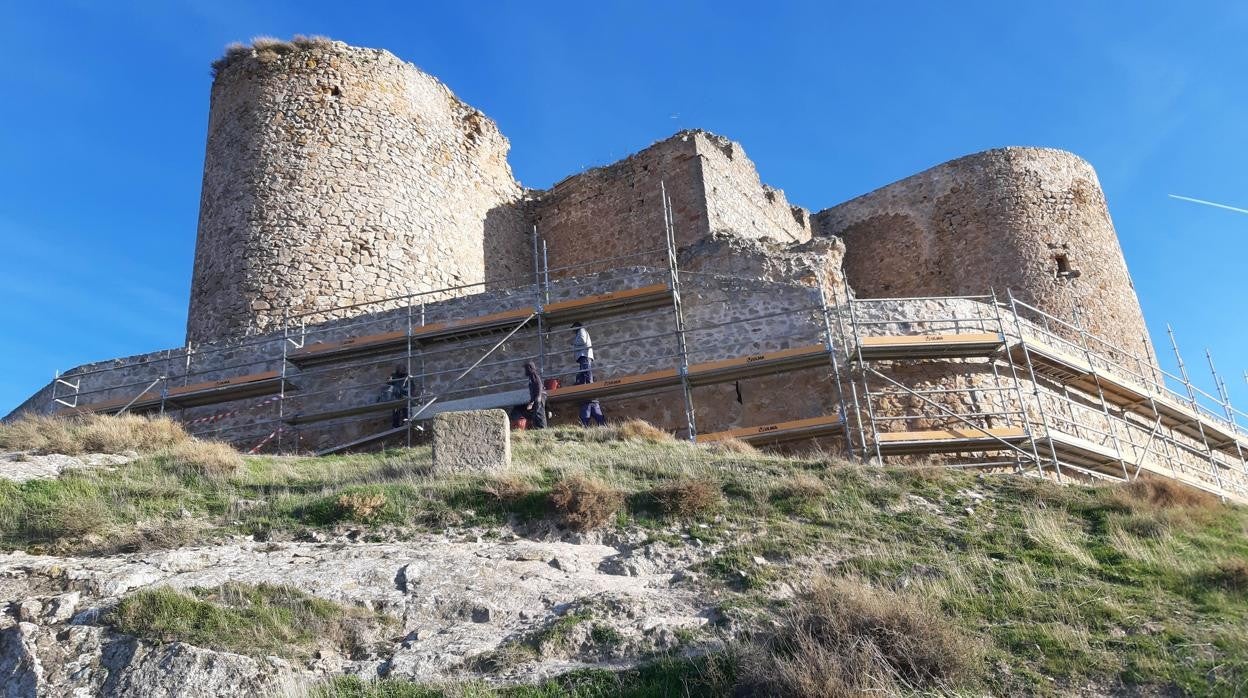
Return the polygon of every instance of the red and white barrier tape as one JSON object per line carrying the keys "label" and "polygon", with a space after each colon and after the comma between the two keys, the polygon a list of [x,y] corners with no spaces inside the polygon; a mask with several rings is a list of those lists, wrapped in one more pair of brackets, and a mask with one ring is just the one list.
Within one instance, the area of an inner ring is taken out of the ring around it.
{"label": "red and white barrier tape", "polygon": [[285,430],[283,428],[279,427],[272,432],[247,452],[250,455],[255,454],[269,442],[277,436],[280,432]]}
{"label": "red and white barrier tape", "polygon": [[283,398],[281,395],[276,395],[249,406],[228,411],[205,416],[184,422],[185,425],[190,426],[218,421],[238,414],[243,411],[257,408],[277,401]]}

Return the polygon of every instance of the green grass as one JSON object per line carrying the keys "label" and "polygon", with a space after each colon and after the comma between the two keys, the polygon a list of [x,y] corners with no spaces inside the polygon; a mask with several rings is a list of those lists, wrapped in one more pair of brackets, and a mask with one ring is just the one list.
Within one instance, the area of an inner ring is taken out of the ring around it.
{"label": "green grass", "polygon": [[[646,528],[652,540],[674,545],[697,541],[723,550],[702,565],[699,584],[716,592],[724,609],[765,626],[767,617],[785,609],[776,599],[786,584],[800,586],[823,574],[898,592],[940,612],[967,635],[983,640],[982,686],[985,693],[1062,695],[1089,690],[1145,690],[1188,695],[1233,695],[1248,692],[1248,510],[1237,506],[1155,506],[1124,495],[1120,488],[1062,487],[1034,479],[926,469],[849,467],[819,453],[797,458],[721,453],[676,442],[604,439],[604,432],[563,428],[517,435],[513,450],[515,468],[505,477],[431,477],[428,448],[328,458],[249,458],[237,472],[211,477],[178,468],[157,454],[112,471],[75,471],[55,481],[0,482],[0,545],[13,549],[98,551],[179,545],[242,532],[264,537],[291,536],[306,528],[362,528],[391,535],[456,526],[499,527],[512,516],[524,521],[551,516],[549,493],[560,479],[578,474],[602,482],[624,494],[624,507],[608,524]],[[724,496],[717,506],[688,518],[663,512],[654,490],[692,479],[716,484]],[[607,695],[611,680],[660,688],[698,670],[672,658],[651,676],[578,675],[571,695]],[[344,679],[341,695],[438,695],[398,684],[356,685]],[[375,511],[342,506],[341,497],[354,494],[385,499]],[[520,689],[503,695],[555,695],[550,685]]]}
{"label": "green grass", "polygon": [[209,648],[259,656],[276,655],[292,659],[307,659],[319,648],[330,647],[349,656],[368,654],[368,633],[371,628],[393,624],[392,620],[360,609],[350,608],[311,596],[293,588],[282,586],[229,583],[217,588],[196,588],[184,593],[165,587],[141,590],[123,599],[107,616],[106,622],[122,633],[160,642],[180,641]]}
{"label": "green grass", "polygon": [[340,677],[319,688],[312,694],[318,698],[588,698],[603,698],[610,696],[625,698],[669,698],[679,696],[706,697],[730,695],[735,682],[735,665],[731,659],[722,654],[690,659],[668,657],[660,658],[639,668],[625,671],[587,670],[574,671],[535,685],[503,687],[490,687],[480,683],[459,684],[445,687],[422,685],[396,680],[368,682],[355,677]]}
{"label": "green grass", "polygon": [[[592,441],[576,429],[560,429],[536,436],[520,436],[515,446],[516,473],[506,479],[518,481],[527,490],[512,496],[500,496],[498,479],[475,476],[432,477],[430,449],[418,448],[383,453],[317,458],[248,457],[235,473],[208,475],[184,468],[174,457],[159,452],[112,471],[89,470],[69,472],[57,480],[30,481],[20,484],[0,480],[0,546],[43,552],[114,552],[206,541],[222,535],[242,533],[263,537],[292,535],[301,529],[359,524],[414,531],[439,530],[448,526],[500,526],[513,516],[526,521],[550,515],[549,496],[552,486],[565,475],[590,471],[629,494],[644,493],[669,481],[672,474],[712,472],[743,462],[740,457],[721,456],[680,442],[649,444],[633,441]],[[343,495],[382,495],[386,505],[364,522],[339,505]],[[672,517],[659,512],[652,496],[630,497],[624,520],[635,517],[658,527]],[[198,531],[187,532],[187,513],[196,521]],[[782,460],[762,458],[757,462],[782,467]]]}

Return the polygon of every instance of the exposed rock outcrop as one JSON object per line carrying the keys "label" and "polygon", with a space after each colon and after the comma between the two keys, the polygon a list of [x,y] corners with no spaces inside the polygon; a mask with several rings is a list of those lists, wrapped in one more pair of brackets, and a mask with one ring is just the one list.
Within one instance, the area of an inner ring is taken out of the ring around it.
{"label": "exposed rock outcrop", "polygon": [[[701,628],[715,612],[687,582],[688,568],[711,553],[711,549],[640,544],[642,537],[567,534],[563,540],[535,529],[532,540],[505,533],[502,540],[458,535],[427,536],[409,542],[353,543],[346,539],[289,543],[234,542],[226,545],[103,557],[55,557],[14,552],[0,556],[0,685],[0,696],[162,696],[284,695],[339,673],[433,681],[464,676],[478,659],[521,642],[571,614],[586,627],[573,626],[561,643],[514,665],[494,668],[493,679],[527,680],[599,663],[627,664],[649,653],[674,648],[682,631]],[[324,599],[383,612],[398,621],[365,657],[353,658],[325,651],[304,666],[278,657],[252,657],[174,642],[161,644],[119,634],[106,623],[108,611],[121,599],[137,590],[166,586],[180,590],[228,583],[289,585]]]}

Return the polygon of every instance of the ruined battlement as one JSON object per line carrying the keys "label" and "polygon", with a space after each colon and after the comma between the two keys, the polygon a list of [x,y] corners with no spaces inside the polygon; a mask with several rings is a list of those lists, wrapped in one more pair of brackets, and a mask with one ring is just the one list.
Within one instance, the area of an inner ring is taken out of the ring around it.
{"label": "ruined battlement", "polygon": [[[252,452],[327,452],[414,439],[412,424],[449,410],[512,408],[527,400],[522,366],[530,360],[563,385],[550,393],[554,423],[576,423],[578,404],[601,397],[609,413],[641,418],[694,440],[812,438],[864,460],[911,456],[967,464],[1119,478],[1130,466],[1248,501],[1248,485],[1230,471],[1248,433],[1178,392],[1153,359],[1141,311],[1096,174],[1089,162],[1061,150],[1012,146],[955,159],[813,214],[763,182],[741,144],[702,130],[681,131],[614,163],[573,174],[544,190],[525,188],[507,165],[509,143],[494,123],[434,78],[387,52],[317,38],[232,47],[215,65],[186,346],[69,369],[18,409],[59,413],[159,410],[174,415],[198,436],[230,441]],[[573,321],[593,332],[597,380],[584,383],[570,343]],[[401,367],[410,378],[407,396],[378,392]],[[1169,450],[1148,451],[1159,437]]]}
{"label": "ruined battlement", "polygon": [[[201,342],[253,335],[273,329],[282,316],[457,286],[465,294],[523,282],[533,276],[533,228],[546,246],[553,276],[595,273],[612,263],[663,266],[662,187],[672,200],[677,246],[697,250],[711,234],[766,241],[776,253],[823,237],[844,241],[844,258],[820,277],[843,279],[863,297],[965,295],[1012,291],[1029,303],[1139,351],[1147,342],[1144,323],[1096,174],[1088,163],[1067,152],[1036,148],[1005,148],[963,157],[814,214],[789,203],[782,191],[763,184],[741,145],[703,130],[682,131],[618,162],[570,176],[546,190],[524,189],[507,164],[508,141],[489,118],[461,101],[441,82],[385,51],[357,48],[320,38],[232,47],[215,67],[187,340]],[[725,259],[725,268],[743,266]]]}

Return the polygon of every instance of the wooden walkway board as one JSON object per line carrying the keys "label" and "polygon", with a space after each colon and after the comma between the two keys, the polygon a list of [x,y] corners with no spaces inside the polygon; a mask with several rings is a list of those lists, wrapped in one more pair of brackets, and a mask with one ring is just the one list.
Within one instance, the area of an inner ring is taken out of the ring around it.
{"label": "wooden walkway board", "polygon": [[691,383],[700,384],[788,370],[823,364],[828,361],[828,349],[822,345],[811,345],[801,347],[695,364],[689,366],[689,375]]}
{"label": "wooden walkway board", "polygon": [[1096,375],[1091,375],[1069,382],[1072,386],[1096,396],[1099,387],[1108,402],[1149,418],[1159,417],[1163,425],[1200,442],[1205,437],[1213,448],[1238,456],[1237,444],[1248,452],[1248,436],[1236,433],[1231,426],[1199,413],[1194,409],[1167,396],[1153,393],[1138,387],[1112,374],[1098,371]]}
{"label": "wooden walkway board", "polygon": [[[822,344],[801,347],[690,365],[688,374],[691,385],[702,385],[756,375],[778,372],[822,364],[828,357],[827,349]],[[577,399],[590,399],[680,384],[680,375],[678,369],[665,369],[645,373],[605,379],[591,384],[565,386],[550,392],[548,399],[553,402]]]}
{"label": "wooden walkway board", "polygon": [[76,414],[109,414],[119,411],[133,400],[131,410],[136,412],[158,407],[161,401],[161,394],[157,391],[149,391],[144,393],[137,399],[130,397],[111,399],[95,403],[81,404],[75,407],[63,407],[55,412],[55,416],[66,416]]}
{"label": "wooden walkway board", "polygon": [[[322,363],[351,356],[365,356],[406,349],[409,335],[404,330],[390,332],[359,336],[331,342],[318,342],[291,352],[287,356],[288,360],[300,366]],[[428,342],[480,332],[494,331],[521,321],[536,312],[533,306],[480,316],[427,324],[412,329],[411,337],[414,342]]]}
{"label": "wooden walkway board", "polygon": [[1059,461],[1094,469],[1113,475],[1122,476],[1122,463],[1125,462],[1134,467],[1134,459],[1118,451],[1115,447],[1103,445],[1075,435],[1050,429],[1042,436],[1037,436],[1036,446],[1038,453],[1042,459],[1049,456],[1049,444],[1050,438]]}
{"label": "wooden walkway board", "polygon": [[543,315],[552,322],[579,317],[588,317],[624,307],[653,307],[668,301],[671,296],[669,287],[665,284],[656,284],[636,288],[605,293],[550,303],[543,307]]}
{"label": "wooden walkway board", "polygon": [[[177,407],[192,407],[279,393],[282,389],[282,379],[278,371],[266,372],[235,377],[170,389],[165,403]],[[287,381],[286,389],[291,390],[295,388]]]}
{"label": "wooden walkway board", "polygon": [[[1068,385],[1094,397],[1102,394],[1109,403],[1149,418],[1160,417],[1162,425],[1198,441],[1206,439],[1213,448],[1238,456],[1237,444],[1248,452],[1248,435],[1237,433],[1230,425],[1205,415],[1167,395],[1157,393],[1137,385],[1104,369],[1093,369],[1088,363],[1033,340],[1026,340],[1026,348],[1037,372],[1061,379]],[[1014,343],[1007,353],[1016,365],[1027,366],[1022,343]]]}
{"label": "wooden walkway board", "polygon": [[348,354],[359,354],[393,348],[405,348],[407,337],[406,331],[396,331],[349,338],[340,341],[315,343],[289,353],[287,359],[297,365],[319,359],[323,360]]}
{"label": "wooden walkway board", "polygon": [[554,402],[572,400],[588,400],[623,393],[640,391],[660,387],[672,386],[680,383],[680,375],[678,370],[673,368],[639,374],[629,375],[602,380],[588,384],[564,386],[548,392],[548,402]]}
{"label": "wooden walkway board", "polygon": [[942,333],[940,334],[872,336],[861,338],[859,348],[864,359],[883,359],[988,356],[1004,347],[1004,338],[998,333]]}
{"label": "wooden walkway board", "polygon": [[[169,389],[164,401],[166,406],[175,408],[200,406],[277,393],[281,391],[281,378],[278,371],[265,372],[198,383]],[[108,414],[117,412],[130,403],[130,411],[140,412],[158,408],[162,402],[161,392],[152,390],[146,392],[137,399],[130,397],[120,398],[58,410],[55,414],[93,413]],[[294,387],[287,381],[287,389]]]}
{"label": "wooden walkway board", "polygon": [[1047,345],[1029,339],[1024,342],[1017,342],[1010,346],[1008,353],[1009,358],[1018,366],[1026,368],[1028,357],[1036,372],[1066,380],[1082,378],[1092,373],[1093,369],[1087,362]]}
{"label": "wooden walkway board", "polygon": [[353,416],[390,411],[403,408],[409,403],[406,399],[398,399],[352,405],[347,407],[315,413],[299,414],[290,415],[283,420],[288,424],[295,425],[326,421]]}
{"label": "wooden walkway board", "polygon": [[490,330],[510,325],[525,319],[537,312],[533,306],[521,308],[491,314],[441,322],[432,323],[413,328],[412,335],[416,340],[428,341],[434,338],[443,338],[466,333]]}
{"label": "wooden walkway board", "polygon": [[699,435],[696,440],[700,443],[706,443],[734,439],[750,442],[763,442],[809,438],[833,432],[840,428],[841,422],[839,416],[831,415],[757,426],[747,427]]}
{"label": "wooden walkway board", "polygon": [[881,452],[896,454],[914,454],[1009,449],[1008,444],[1016,444],[1027,439],[1025,429],[1012,427],[991,428],[963,427],[959,428],[940,430],[890,432],[878,433],[877,438]]}

